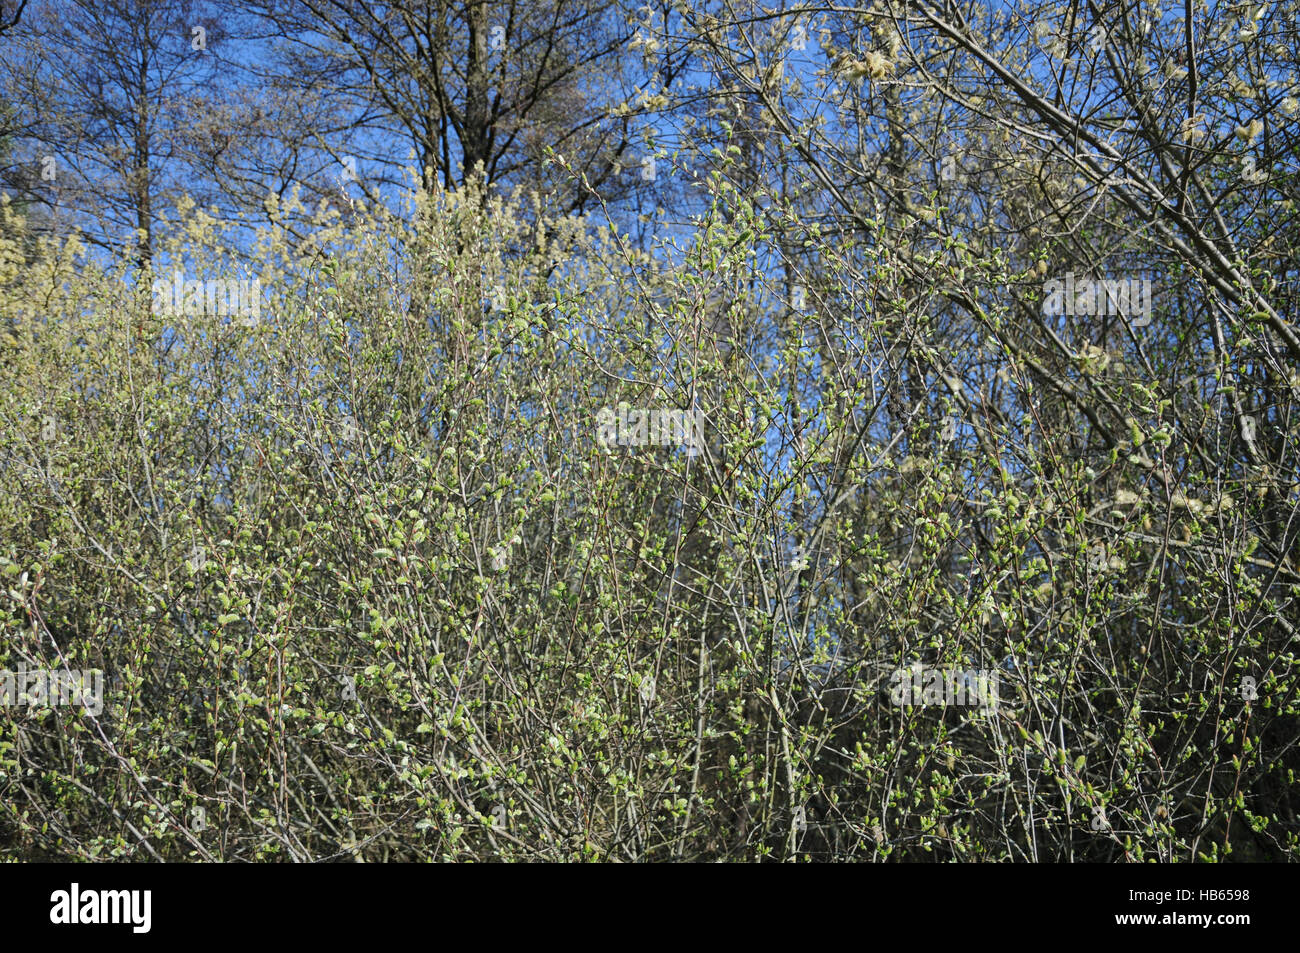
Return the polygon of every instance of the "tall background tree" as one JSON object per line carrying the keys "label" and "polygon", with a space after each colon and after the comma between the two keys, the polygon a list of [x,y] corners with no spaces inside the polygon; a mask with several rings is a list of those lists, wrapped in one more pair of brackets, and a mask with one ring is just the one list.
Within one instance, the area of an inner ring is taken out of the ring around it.
{"label": "tall background tree", "polygon": [[106,3],[32,3],[18,26],[4,37],[0,52],[6,76],[4,92],[21,117],[14,133],[24,149],[26,160],[39,165],[41,176],[31,183],[26,199],[46,207],[64,229],[76,227],[90,244],[111,251],[130,245],[139,266],[150,265],[155,227],[185,191],[203,198],[202,184],[186,174],[181,146],[194,119],[195,99],[214,79],[207,47],[222,40],[221,26],[202,3],[117,0]]}

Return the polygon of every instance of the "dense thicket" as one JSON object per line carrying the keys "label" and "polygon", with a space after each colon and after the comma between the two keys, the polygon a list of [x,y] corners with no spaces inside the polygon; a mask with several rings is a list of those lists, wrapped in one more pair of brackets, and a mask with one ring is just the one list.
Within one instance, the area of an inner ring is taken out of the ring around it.
{"label": "dense thicket", "polygon": [[[104,705],[0,707],[0,855],[25,859],[1203,860],[1296,858],[1298,512],[1296,275],[1297,33],[1294,4],[908,4],[569,8],[568,4],[266,4],[209,16],[220,102],[204,100],[169,24],[188,24],[189,5],[87,4],[96,17],[157,17],[158,30],[105,30],[116,44],[145,43],[165,69],[139,80],[137,108],[174,80],[189,98],[167,107],[171,141],[140,111],[99,109],[73,57],[39,56],[41,12],[0,36],[17,123],[10,157],[36,164],[89,111],[82,177],[58,195],[29,174],[20,199],[43,223],[38,243],[8,205],[0,232],[0,312],[5,380],[0,392],[0,666],[103,671]],[[996,674],[997,707],[896,703],[897,672]],[[605,446],[606,423],[621,405],[701,421],[700,445]],[[259,281],[259,310],[168,307],[178,280]],[[74,228],[103,203],[132,233]],[[234,138],[220,149],[184,121],[197,110]],[[276,53],[255,69],[237,55],[241,36]],[[136,152],[114,152],[115,124],[138,131]]]}

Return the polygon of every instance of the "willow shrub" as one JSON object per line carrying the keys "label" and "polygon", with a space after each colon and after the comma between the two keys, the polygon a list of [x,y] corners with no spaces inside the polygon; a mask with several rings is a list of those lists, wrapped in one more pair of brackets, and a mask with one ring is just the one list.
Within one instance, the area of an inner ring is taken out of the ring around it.
{"label": "willow shrub", "polygon": [[[972,355],[940,318],[880,305],[863,285],[896,277],[888,254],[805,230],[823,264],[802,311],[756,267],[776,228],[797,225],[797,211],[761,205],[714,182],[712,208],[683,243],[645,252],[621,232],[548,217],[538,197],[422,194],[398,217],[359,207],[320,209],[307,236],[276,224],[252,237],[252,256],[200,209],[188,209],[155,250],[155,271],[88,258],[74,241],[47,248],[32,268],[4,265],[3,306],[20,328],[0,401],[7,494],[0,500],[0,666],[103,671],[103,712],[67,706],[0,709],[0,842],[7,857],[255,860],[724,859],[1176,859],[1293,856],[1297,829],[1286,799],[1295,763],[1294,569],[1252,557],[1251,537],[1282,501],[1259,474],[1196,471],[1183,432],[1215,424],[1192,399],[1179,411],[1114,356],[1060,368],[1024,350],[1013,308],[990,305],[975,326],[1007,383],[1004,419],[940,426],[961,408],[940,378],[975,373]],[[161,313],[149,289],[179,268],[187,279],[259,279],[263,294],[258,316]],[[1116,447],[1079,459],[1068,439],[1086,420],[1042,398],[1046,374],[1089,380],[1132,426]],[[894,672],[915,665],[998,674],[998,707],[892,704]],[[597,420],[620,405],[700,414],[704,446],[600,446]],[[1014,279],[1006,263],[966,263],[995,282]]]}

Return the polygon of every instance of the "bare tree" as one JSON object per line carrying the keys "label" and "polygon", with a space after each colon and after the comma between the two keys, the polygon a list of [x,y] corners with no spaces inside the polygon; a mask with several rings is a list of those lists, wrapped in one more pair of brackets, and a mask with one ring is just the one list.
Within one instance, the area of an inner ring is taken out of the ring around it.
{"label": "bare tree", "polygon": [[193,102],[213,76],[203,57],[208,46],[222,37],[218,23],[205,17],[203,4],[180,0],[162,3],[112,0],[108,2],[38,3],[0,46],[0,61],[5,71],[4,92],[17,109],[16,139],[40,175],[29,176],[28,200],[47,206],[63,226],[81,228],[88,241],[105,248],[133,247],[138,265],[150,264],[153,231],[160,214],[173,207],[183,190],[195,186],[179,166],[176,142],[185,135],[185,123],[193,121]]}

